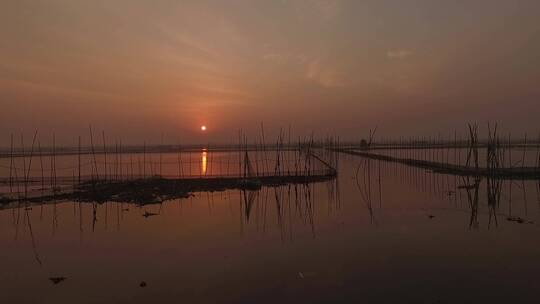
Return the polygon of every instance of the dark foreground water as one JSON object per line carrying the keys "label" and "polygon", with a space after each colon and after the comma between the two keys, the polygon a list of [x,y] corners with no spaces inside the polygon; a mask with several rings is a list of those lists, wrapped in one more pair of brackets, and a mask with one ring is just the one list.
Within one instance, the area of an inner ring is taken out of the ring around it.
{"label": "dark foreground water", "polygon": [[[97,204],[65,202],[0,210],[0,303],[538,303],[540,298],[540,202],[536,182],[514,181],[495,185],[484,180],[476,188],[462,189],[457,187],[475,182],[409,168],[372,161],[368,164],[357,157],[341,157],[337,182],[294,187],[266,188],[258,192],[229,191],[212,193],[197,193],[193,197],[144,207],[117,203]],[[66,277],[64,281],[54,285],[50,277]]]}

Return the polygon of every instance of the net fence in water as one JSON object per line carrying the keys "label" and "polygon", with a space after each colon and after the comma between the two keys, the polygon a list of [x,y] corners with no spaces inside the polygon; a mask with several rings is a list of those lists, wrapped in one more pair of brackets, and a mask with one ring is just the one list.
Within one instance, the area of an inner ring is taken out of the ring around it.
{"label": "net fence in water", "polygon": [[229,152],[203,150],[196,152],[162,153],[136,153],[90,154],[52,155],[42,156],[38,155],[0,159],[0,193],[9,193],[14,194],[31,191],[59,190],[73,187],[78,184],[90,181],[123,181],[155,177],[170,179],[183,179],[204,178],[208,179],[225,178],[251,178],[277,176],[304,176],[327,175],[335,173],[332,157],[324,151],[319,152],[294,150],[272,151],[235,151]]}

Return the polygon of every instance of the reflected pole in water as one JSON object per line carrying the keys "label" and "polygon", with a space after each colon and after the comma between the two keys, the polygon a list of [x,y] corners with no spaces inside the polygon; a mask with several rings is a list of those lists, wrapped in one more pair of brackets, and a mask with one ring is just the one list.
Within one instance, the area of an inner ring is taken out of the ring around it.
{"label": "reflected pole in water", "polygon": [[38,263],[41,267],[42,266],[42,262],[39,256],[39,252],[38,254],[36,243],[35,240],[31,223],[31,220],[29,214],[29,210],[27,209],[25,209],[26,216],[30,234],[32,246],[33,251],[35,259]]}

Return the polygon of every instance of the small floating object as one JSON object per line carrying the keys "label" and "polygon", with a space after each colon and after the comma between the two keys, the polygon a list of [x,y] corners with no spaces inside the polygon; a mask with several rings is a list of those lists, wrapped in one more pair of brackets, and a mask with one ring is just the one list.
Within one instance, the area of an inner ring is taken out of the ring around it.
{"label": "small floating object", "polygon": [[316,276],[316,273],[314,272],[298,272],[298,277],[301,279],[307,279],[307,278]]}
{"label": "small floating object", "polygon": [[27,207],[26,206],[25,211],[29,211],[32,210],[32,207]]}
{"label": "small floating object", "polygon": [[67,279],[66,277],[50,277],[49,279],[54,285],[58,284]]}
{"label": "small floating object", "polygon": [[147,283],[144,281],[140,281],[142,282],[138,285],[142,288],[143,288],[147,286]]}
{"label": "small floating object", "polygon": [[521,224],[526,222],[525,221],[523,218],[517,217],[513,217],[511,216],[506,218],[508,219],[506,220],[516,222]]}
{"label": "small floating object", "polygon": [[158,215],[157,213],[153,213],[145,211],[146,212],[142,215],[146,218],[149,218],[147,217]]}
{"label": "small floating object", "polygon": [[129,211],[129,208],[124,208],[126,209],[122,209],[122,211]]}
{"label": "small floating object", "polygon": [[435,218],[435,216],[433,215],[428,215],[428,218],[431,219]]}

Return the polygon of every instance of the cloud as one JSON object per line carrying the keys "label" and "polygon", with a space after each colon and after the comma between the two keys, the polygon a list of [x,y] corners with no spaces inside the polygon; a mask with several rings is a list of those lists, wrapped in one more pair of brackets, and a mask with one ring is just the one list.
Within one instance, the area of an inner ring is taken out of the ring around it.
{"label": "cloud", "polygon": [[413,55],[413,52],[409,50],[403,49],[398,49],[396,50],[388,50],[386,54],[388,58],[393,59],[402,59],[410,56]]}

